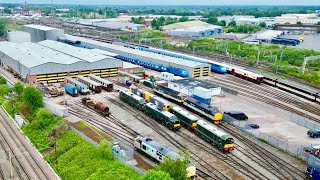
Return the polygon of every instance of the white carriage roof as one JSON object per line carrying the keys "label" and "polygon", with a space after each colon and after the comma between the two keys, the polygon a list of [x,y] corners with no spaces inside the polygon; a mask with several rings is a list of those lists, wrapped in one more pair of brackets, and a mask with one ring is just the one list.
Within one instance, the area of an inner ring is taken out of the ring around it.
{"label": "white carriage roof", "polygon": [[224,132],[220,130],[214,126],[202,120],[198,120],[197,124],[203,127],[214,134],[220,137],[221,137],[225,135],[229,135]]}

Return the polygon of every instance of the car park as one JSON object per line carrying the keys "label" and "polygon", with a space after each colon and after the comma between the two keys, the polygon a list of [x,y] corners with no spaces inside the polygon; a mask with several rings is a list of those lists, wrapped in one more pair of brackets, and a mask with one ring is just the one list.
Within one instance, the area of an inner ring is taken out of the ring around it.
{"label": "car park", "polygon": [[224,114],[226,114],[234,118],[234,119],[241,120],[248,120],[248,116],[244,113],[239,111],[230,111],[228,112],[224,112]]}

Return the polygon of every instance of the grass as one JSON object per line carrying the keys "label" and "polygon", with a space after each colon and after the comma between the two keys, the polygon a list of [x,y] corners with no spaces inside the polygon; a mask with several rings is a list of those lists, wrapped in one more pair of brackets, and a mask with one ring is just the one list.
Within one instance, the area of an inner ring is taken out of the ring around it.
{"label": "grass", "polygon": [[72,123],[71,126],[77,129],[77,130],[81,132],[87,136],[94,141],[98,143],[102,140],[100,139],[105,139],[109,141],[110,141],[113,139],[105,133],[98,129],[94,127],[92,127],[88,125],[83,121],[80,121],[76,123]]}
{"label": "grass", "polygon": [[261,142],[267,144],[268,144],[270,143],[266,140],[262,138],[256,138]]}

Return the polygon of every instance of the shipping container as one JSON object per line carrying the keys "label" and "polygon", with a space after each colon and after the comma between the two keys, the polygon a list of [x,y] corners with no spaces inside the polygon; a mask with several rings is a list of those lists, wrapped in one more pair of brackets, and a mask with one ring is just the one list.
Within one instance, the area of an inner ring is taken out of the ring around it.
{"label": "shipping container", "polygon": [[202,87],[195,87],[194,90],[194,95],[195,95],[204,99],[209,99],[210,97],[210,100],[212,95],[212,91],[211,89],[207,89]]}
{"label": "shipping container", "polygon": [[45,108],[49,110],[53,114],[57,116],[63,117],[68,116],[68,109],[65,107],[61,105],[53,103],[47,100],[44,100],[43,103]]}
{"label": "shipping container", "polygon": [[194,95],[193,98],[199,101],[208,105],[211,105],[211,98],[207,98],[207,99]]}

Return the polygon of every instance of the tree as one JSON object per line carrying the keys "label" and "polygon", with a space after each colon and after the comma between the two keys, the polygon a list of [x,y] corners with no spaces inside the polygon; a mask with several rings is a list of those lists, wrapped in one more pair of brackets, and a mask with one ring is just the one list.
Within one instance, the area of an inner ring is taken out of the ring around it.
{"label": "tree", "polygon": [[216,17],[210,16],[208,19],[207,23],[213,24],[217,24],[218,23],[218,19]]}
{"label": "tree", "polygon": [[228,26],[235,27],[237,26],[236,21],[232,20],[234,21],[229,22]]}
{"label": "tree", "polygon": [[19,96],[21,96],[23,92],[24,88],[24,87],[23,83],[19,82],[15,84],[13,88],[13,91]]}
{"label": "tree", "polygon": [[106,140],[101,140],[103,141],[100,141],[99,145],[97,151],[98,149],[99,154],[101,157],[101,158],[109,160],[113,160],[113,154],[112,149],[110,145]]}
{"label": "tree", "polygon": [[184,22],[189,21],[189,18],[185,16],[181,17],[179,20],[180,22]]}
{"label": "tree", "polygon": [[265,28],[266,27],[266,23],[264,22],[260,22],[259,25],[260,27]]}
{"label": "tree", "polygon": [[302,22],[298,21],[297,24],[298,25],[302,25]]}
{"label": "tree", "polygon": [[35,117],[36,123],[38,127],[39,128],[43,129],[47,127],[51,124],[52,124],[53,120],[52,119],[52,113],[48,110],[44,108],[40,108],[37,112]]}
{"label": "tree", "polygon": [[11,10],[10,9],[6,7],[4,10],[5,13],[10,14],[11,14]]}
{"label": "tree", "polygon": [[175,179],[171,178],[169,174],[165,172],[162,171],[150,170],[144,175],[145,176],[141,179],[146,180],[173,180]]}
{"label": "tree", "polygon": [[289,22],[285,22],[284,24],[289,25],[290,23]]}
{"label": "tree", "polygon": [[100,8],[98,12],[100,15],[103,15],[103,12]]}
{"label": "tree", "polygon": [[0,95],[2,96],[8,93],[9,91],[10,93],[10,88],[5,84],[1,84],[0,87]]}
{"label": "tree", "polygon": [[32,86],[28,86],[24,89],[23,94],[23,99],[27,105],[31,107],[32,112],[36,112],[35,111],[43,106],[43,98],[42,94],[39,90]]}
{"label": "tree", "polygon": [[190,155],[187,151],[187,153],[179,153],[179,154],[181,158],[177,158],[176,160],[172,160],[171,158],[165,158],[165,160],[158,165],[157,165],[155,169],[158,171],[162,171],[167,172],[170,176],[172,178],[176,180],[187,180],[187,172],[186,170],[189,163],[189,159]]}
{"label": "tree", "polygon": [[6,84],[6,79],[2,76],[0,76],[0,86],[2,84]]}
{"label": "tree", "polygon": [[226,26],[226,21],[224,20],[222,20],[218,22],[217,25],[220,26]]}
{"label": "tree", "polygon": [[152,23],[151,24],[152,28],[157,29],[155,30],[159,30],[161,25],[159,20],[157,19],[153,19]]}

